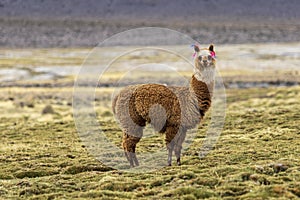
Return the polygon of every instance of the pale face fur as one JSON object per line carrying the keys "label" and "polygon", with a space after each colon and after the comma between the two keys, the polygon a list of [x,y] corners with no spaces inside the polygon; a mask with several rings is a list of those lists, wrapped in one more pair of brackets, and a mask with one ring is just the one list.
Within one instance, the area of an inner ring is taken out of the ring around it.
{"label": "pale face fur", "polygon": [[215,66],[216,60],[211,55],[211,51],[208,49],[201,49],[197,52],[197,57],[196,55],[195,60],[194,73],[197,80],[202,81],[206,83],[209,83],[213,81],[215,76]]}

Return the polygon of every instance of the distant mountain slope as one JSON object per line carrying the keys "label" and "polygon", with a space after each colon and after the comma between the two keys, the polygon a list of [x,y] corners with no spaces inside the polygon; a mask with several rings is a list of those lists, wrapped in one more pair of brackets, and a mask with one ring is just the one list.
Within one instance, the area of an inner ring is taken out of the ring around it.
{"label": "distant mountain slope", "polygon": [[158,26],[171,28],[188,34],[196,39],[204,42],[227,43],[270,42],[291,42],[300,40],[300,0],[267,0],[263,1],[257,0],[187,0],[171,1],[163,0],[159,1],[145,0],[112,0],[108,1],[94,0],[0,0],[0,47],[56,47],[79,46],[93,46],[108,36],[131,28],[145,26]]}
{"label": "distant mountain slope", "polygon": [[221,20],[222,16],[226,19],[258,19],[271,20],[282,19],[287,20],[300,18],[300,4],[299,0],[182,0],[172,1],[162,0],[160,1],[154,0],[73,0],[0,0],[0,16],[23,17],[59,17],[94,18],[119,18],[123,17],[127,18],[160,19],[169,20],[173,18],[186,19],[199,19],[205,20],[205,18]]}

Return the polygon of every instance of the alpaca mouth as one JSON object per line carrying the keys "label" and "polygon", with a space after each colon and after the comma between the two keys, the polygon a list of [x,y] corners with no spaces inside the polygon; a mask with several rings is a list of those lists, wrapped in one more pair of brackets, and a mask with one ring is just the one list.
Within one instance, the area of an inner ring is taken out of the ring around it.
{"label": "alpaca mouth", "polygon": [[205,61],[202,65],[204,66],[202,67],[208,67],[210,65],[206,62]]}

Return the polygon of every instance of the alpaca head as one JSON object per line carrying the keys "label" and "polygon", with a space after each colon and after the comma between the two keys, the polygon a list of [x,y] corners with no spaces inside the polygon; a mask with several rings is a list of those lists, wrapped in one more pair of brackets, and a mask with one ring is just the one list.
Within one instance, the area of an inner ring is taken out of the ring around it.
{"label": "alpaca head", "polygon": [[195,44],[194,49],[196,54],[195,59],[195,64],[194,68],[195,76],[199,81],[209,82],[213,81],[216,63],[214,47],[215,46],[211,45],[207,48],[201,49],[197,46]]}

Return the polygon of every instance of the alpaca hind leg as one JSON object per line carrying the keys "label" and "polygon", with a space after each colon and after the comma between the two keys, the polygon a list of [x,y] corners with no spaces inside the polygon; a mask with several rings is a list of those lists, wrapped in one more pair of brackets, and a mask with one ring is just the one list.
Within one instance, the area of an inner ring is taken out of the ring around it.
{"label": "alpaca hind leg", "polygon": [[135,166],[139,166],[139,164],[138,160],[136,156],[135,150],[136,146],[134,146],[134,151],[132,155],[132,158]]}
{"label": "alpaca hind leg", "polygon": [[122,145],[124,150],[124,154],[128,161],[130,165],[130,167],[134,167],[134,165],[132,157],[130,150],[130,145],[131,145],[129,140],[127,136],[127,135],[124,134],[123,139]]}
{"label": "alpaca hind leg", "polygon": [[174,147],[174,142],[173,141],[171,142],[168,144],[167,143],[168,155],[168,159],[167,160],[168,166],[171,166],[172,164],[172,154]]}
{"label": "alpaca hind leg", "polygon": [[134,163],[132,157],[131,153],[132,154],[133,153],[126,151],[128,150],[124,150],[125,155],[130,165],[130,167],[134,167]]}
{"label": "alpaca hind leg", "polygon": [[181,165],[181,157],[180,159],[181,153],[182,145],[185,139],[186,135],[186,130],[181,128],[180,133],[179,131],[177,135],[176,136],[175,141],[175,145],[174,150],[177,161],[177,165]]}
{"label": "alpaca hind leg", "polygon": [[129,162],[130,166],[131,167],[138,166],[139,164],[138,160],[136,156],[135,149],[136,149],[136,145],[139,141],[141,137],[142,133],[142,129],[140,130],[138,130],[138,134],[132,135],[126,133],[125,132],[123,136],[123,140],[122,144],[125,154],[126,157]]}
{"label": "alpaca hind leg", "polygon": [[130,167],[134,167],[136,163],[136,167],[138,165],[137,156],[136,158],[135,152],[136,142],[137,144],[138,140],[137,138],[130,137],[130,136],[125,139],[123,137],[123,147],[125,155],[128,161],[129,161]]}
{"label": "alpaca hind leg", "polygon": [[124,151],[125,157],[126,157],[130,165],[130,167],[132,167],[139,166],[139,162],[138,161],[135,153],[129,152],[125,150]]}
{"label": "alpaca hind leg", "polygon": [[127,137],[124,139],[123,137],[123,146],[125,153],[125,155],[128,161],[129,161],[130,167],[138,166],[139,165],[135,152],[136,145],[138,142],[140,138],[135,137],[131,136]]}

